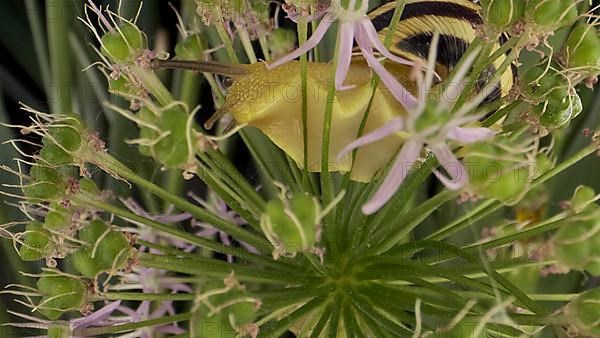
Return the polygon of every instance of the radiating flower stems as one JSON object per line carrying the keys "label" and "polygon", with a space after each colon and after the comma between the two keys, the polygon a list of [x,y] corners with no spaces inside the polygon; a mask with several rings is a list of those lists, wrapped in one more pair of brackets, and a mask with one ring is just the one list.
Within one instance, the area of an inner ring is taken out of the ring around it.
{"label": "radiating flower stems", "polygon": [[389,250],[412,231],[417,226],[442,205],[456,198],[459,194],[455,191],[446,189],[416,207],[405,213],[404,217],[400,217],[400,225],[397,223],[391,223],[377,232],[362,245],[361,251],[367,248],[369,253],[374,254],[380,254]]}
{"label": "radiating flower stems", "polygon": [[223,180],[231,186],[231,188],[237,190],[236,193],[241,197],[237,202],[248,204],[255,217],[259,218],[264,210],[265,204],[264,200],[243,176],[235,166],[218,150],[212,149],[208,149],[206,153],[198,152],[198,156],[202,158],[208,165],[208,175],[212,172],[217,173],[215,180]]}
{"label": "radiating flower stems", "polygon": [[70,28],[71,19],[68,14],[73,12],[71,7],[73,2],[66,0],[46,0],[46,21],[48,37],[48,43],[52,88],[56,94],[48,98],[51,106],[51,111],[56,114],[74,115],[72,99],[73,89],[73,80],[71,55],[69,43],[68,39]]}
{"label": "radiating flower stems", "polygon": [[224,254],[230,254],[242,259],[255,262],[259,264],[264,264],[271,267],[286,267],[284,263],[275,261],[265,256],[258,255],[251,253],[244,249],[225,245],[215,241],[196,236],[194,234],[178,229],[173,226],[168,225],[137,215],[126,210],[98,200],[94,196],[79,195],[72,200],[77,203],[94,207],[105,211],[130,221],[147,226],[161,232],[195,245],[202,247]]}
{"label": "radiating flower stems", "polygon": [[139,176],[108,154],[98,154],[98,160],[108,171],[133,183],[150,192],[160,198],[168,201],[181,210],[188,212],[198,219],[211,224],[230,235],[256,247],[263,252],[270,252],[271,246],[265,239],[221,218],[212,214],[204,209],[189,202],[182,198],[172,194],[153,183]]}
{"label": "radiating flower stems", "polygon": [[305,316],[321,307],[324,299],[324,297],[318,297],[313,299],[301,306],[297,309],[288,315],[280,319],[269,322],[264,325],[266,327],[261,326],[261,330],[258,337],[263,338],[278,337],[282,335],[287,331],[290,326],[294,325],[297,321]]}
{"label": "radiating flower stems", "polygon": [[322,282],[322,279],[316,276],[303,274],[301,270],[296,274],[289,272],[282,273],[281,271],[260,269],[255,266],[246,266],[238,264],[233,264],[216,259],[200,257],[193,259],[181,257],[158,255],[143,253],[139,253],[138,257],[141,265],[150,268],[154,268],[193,275],[208,276],[215,278],[224,278],[228,276],[233,272],[237,281],[250,283],[252,282],[269,284],[290,285],[300,285],[308,283],[317,283]]}

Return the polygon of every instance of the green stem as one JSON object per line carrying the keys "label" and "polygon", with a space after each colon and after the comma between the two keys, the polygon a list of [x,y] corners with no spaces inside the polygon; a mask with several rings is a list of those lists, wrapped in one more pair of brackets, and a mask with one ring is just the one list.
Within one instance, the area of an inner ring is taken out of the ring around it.
{"label": "green stem", "polygon": [[130,301],[192,301],[196,298],[196,294],[180,293],[172,293],[160,294],[133,292],[109,292],[100,294],[98,297],[99,299],[103,299],[115,301],[117,300]]}
{"label": "green stem", "polygon": [[[303,174],[302,183],[306,191],[312,191],[309,179],[310,173],[308,167],[309,166],[308,161],[308,110],[308,59],[306,54],[303,54],[300,58],[300,62],[301,68],[300,72],[301,78],[302,110],[303,144]],[[305,44],[307,40],[308,30],[307,19],[301,16],[297,26],[299,43],[301,45]]]}
{"label": "green stem", "polygon": [[[339,39],[338,39],[331,68],[330,82],[328,83],[326,105],[324,114],[321,156],[321,180],[322,202],[325,206],[333,200],[334,194],[329,167],[330,138],[331,134],[332,116],[335,99],[336,90],[335,77],[339,56]],[[335,210],[332,210],[331,215],[335,214]]]}
{"label": "green stem", "polygon": [[239,63],[239,60],[235,51],[233,47],[233,44],[229,35],[222,21],[218,21],[214,26],[221,41],[224,44],[228,57],[232,63]]}
{"label": "green stem", "polygon": [[95,163],[108,172],[131,182],[148,191],[162,199],[168,201],[181,210],[188,212],[197,219],[208,223],[232,236],[257,248],[262,252],[270,252],[272,248],[271,244],[265,239],[240,227],[209,212],[204,209],[189,202],[182,198],[172,194],[153,183],[137,175],[123,164],[106,153],[93,154],[93,159]]}
{"label": "green stem", "polygon": [[265,33],[261,29],[258,33],[258,39],[260,47],[264,57],[265,61],[270,61],[271,59],[270,49],[269,47],[267,38]]}
{"label": "green stem", "polygon": [[130,65],[129,69],[143,85],[145,89],[153,95],[161,106],[166,106],[174,102],[174,99],[171,93],[165,86],[155,72],[141,67],[136,65]]}
{"label": "green stem", "polygon": [[[552,302],[568,302],[570,301],[579,294],[529,294],[528,296],[533,300],[537,301]],[[459,294],[466,298],[483,299],[494,299],[494,298],[486,294],[480,292],[474,291],[455,291]]]}
{"label": "green stem", "polygon": [[51,72],[48,60],[48,52],[47,37],[45,34],[42,24],[43,20],[41,15],[40,1],[36,0],[25,0],[25,4],[28,15],[28,20],[32,35],[38,65],[40,68],[41,76],[45,89],[47,98],[50,96],[48,91],[51,83]]}
{"label": "green stem", "polygon": [[53,86],[57,94],[55,97],[49,97],[52,113],[59,114],[74,115],[72,102],[73,84],[71,55],[68,37],[70,29],[70,25],[71,19],[68,13],[72,13],[72,2],[67,0],[46,0],[46,23],[47,27],[51,77]]}
{"label": "green stem", "polygon": [[250,38],[248,32],[245,27],[240,25],[236,25],[236,29],[241,42],[247,56],[250,62],[251,63],[255,63],[258,61]]}

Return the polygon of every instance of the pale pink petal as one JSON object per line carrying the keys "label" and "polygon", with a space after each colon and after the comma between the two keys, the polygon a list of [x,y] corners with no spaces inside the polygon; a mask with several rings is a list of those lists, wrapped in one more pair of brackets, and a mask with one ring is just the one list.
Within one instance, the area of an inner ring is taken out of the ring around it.
{"label": "pale pink petal", "polygon": [[354,39],[355,27],[353,23],[341,22],[338,35],[339,43],[339,57],[335,77],[336,90],[341,90],[345,88],[343,85],[350,67]]}
{"label": "pale pink petal", "polygon": [[381,127],[357,139],[346,146],[337,156],[338,160],[342,158],[355,149],[361,146],[375,142],[393,134],[399,131],[403,128],[403,120],[399,117],[393,119],[386,123]]}
{"label": "pale pink petal", "polygon": [[373,197],[366,203],[362,207],[363,214],[372,214],[378,210],[394,195],[405,179],[415,162],[418,158],[423,145],[421,142],[408,140],[403,146],[387,176]]}
{"label": "pale pink petal", "polygon": [[258,250],[255,247],[243,242],[240,242],[240,245],[245,248],[248,252],[255,254],[259,254]]}
{"label": "pale pink petal", "polygon": [[182,214],[164,215],[160,215],[153,217],[156,221],[163,223],[178,223],[189,219],[193,217],[190,214],[186,213],[180,213]]}
{"label": "pale pink petal", "polygon": [[448,131],[447,135],[446,135],[448,139],[454,140],[464,144],[468,144],[486,140],[495,136],[495,132],[487,128],[471,128],[453,127]]}
{"label": "pale pink petal", "polygon": [[[149,301],[142,301],[137,310],[136,311],[136,312],[139,316],[139,318],[145,318],[150,314],[150,310],[151,302]],[[148,292],[144,291],[144,293],[150,293],[152,292]]]}
{"label": "pale pink petal", "polygon": [[127,307],[121,306],[119,306],[118,311],[130,317],[133,322],[136,322],[140,320],[140,317],[138,313],[134,310]]}
{"label": "pale pink petal", "polygon": [[414,65],[414,62],[395,55],[388,50],[383,44],[379,38],[378,34],[372,22],[367,18],[363,19],[365,20],[361,20],[359,24],[362,31],[363,36],[367,37],[370,45],[369,48],[372,47],[374,48],[387,58],[397,63],[411,66]]}
{"label": "pale pink petal", "polygon": [[[397,81],[397,79],[385,69],[385,68],[373,54],[371,50],[368,50],[362,47],[359,41],[359,45],[361,48],[361,52],[367,61],[369,65],[379,76],[391,93],[402,106],[408,111],[412,111],[417,105],[417,99]],[[361,34],[357,34],[357,41],[363,40]]]}
{"label": "pale pink petal", "polygon": [[430,145],[431,150],[432,150],[441,166],[442,166],[450,177],[450,179],[436,170],[434,173],[439,180],[450,190],[459,190],[467,183],[468,179],[467,171],[461,162],[459,161],[446,144],[442,143],[443,144]]}
{"label": "pale pink petal", "polygon": [[158,333],[158,332],[163,333],[172,334],[176,334],[176,335],[185,333],[186,331],[179,327],[173,324],[171,325],[167,325],[154,328],[154,331]]}
{"label": "pale pink petal", "polygon": [[112,313],[120,306],[121,301],[116,301],[107,304],[99,310],[98,310],[91,314],[87,316],[82,318],[78,318],[71,321],[71,325],[73,330],[83,328],[89,327],[89,326],[103,322],[109,318]]}
{"label": "pale pink petal", "polygon": [[162,285],[175,293],[179,291],[186,293],[192,293],[193,291],[187,284],[179,283],[163,283]]}
{"label": "pale pink petal", "polygon": [[267,69],[273,69],[283,64],[293,60],[297,58],[306,53],[317,46],[320,41],[321,41],[335,19],[327,15],[321,22],[317,28],[308,40],[301,46],[295,50],[272,63],[267,65]]}

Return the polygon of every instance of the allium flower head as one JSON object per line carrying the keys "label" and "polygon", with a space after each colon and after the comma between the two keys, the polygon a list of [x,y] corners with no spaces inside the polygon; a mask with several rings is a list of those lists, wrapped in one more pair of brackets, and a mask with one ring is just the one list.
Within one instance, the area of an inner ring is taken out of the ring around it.
{"label": "allium flower head", "polygon": [[322,21],[307,42],[291,53],[270,64],[270,68],[274,68],[301,56],[318,45],[335,21],[339,23],[338,36],[338,57],[335,78],[336,89],[341,90],[349,88],[343,85],[350,67],[355,40],[362,54],[371,68],[378,74],[394,96],[405,108],[414,108],[416,100],[381,64],[374,50],[384,57],[401,64],[412,65],[412,62],[392,54],[383,44],[380,40],[376,29],[367,15],[368,7],[368,0],[334,0],[326,11]]}

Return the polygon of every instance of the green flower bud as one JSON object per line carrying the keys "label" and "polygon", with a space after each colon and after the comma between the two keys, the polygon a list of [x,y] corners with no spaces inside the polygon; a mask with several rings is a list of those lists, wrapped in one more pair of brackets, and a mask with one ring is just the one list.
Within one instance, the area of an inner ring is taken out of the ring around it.
{"label": "green flower bud", "polygon": [[261,227],[277,248],[273,255],[276,257],[281,253],[293,256],[300,251],[306,251],[315,246],[319,229],[320,208],[317,202],[313,197],[303,194],[294,194],[290,200],[283,201],[279,199],[268,201],[265,212],[261,220]]}
{"label": "green flower bud", "polygon": [[129,79],[124,76],[120,76],[119,78],[115,79],[108,79],[108,91],[113,94],[119,95],[125,97],[130,97],[138,95],[138,89]]}
{"label": "green flower bud", "polygon": [[226,308],[226,312],[232,320],[232,324],[237,328],[243,327],[245,325],[253,323],[257,317],[257,311],[258,309],[256,300],[250,298],[247,292],[240,290],[231,291],[224,295],[228,297],[224,301],[233,301],[232,305]]}
{"label": "green flower bud", "polygon": [[567,222],[559,229],[551,241],[555,256],[559,264],[575,270],[583,271],[584,270],[594,275],[600,275],[600,230],[600,217],[598,217],[597,208],[592,208],[594,209],[587,212],[582,212],[581,216]]}
{"label": "green flower bud", "polygon": [[110,58],[115,62],[124,63],[132,60],[139,56],[141,50],[147,48],[147,39],[144,33],[138,29],[134,24],[126,23],[115,30],[107,33],[101,38],[101,42],[102,46],[101,50],[102,54]]}
{"label": "green flower bud", "polygon": [[498,32],[504,31],[509,27],[517,23],[524,15],[526,1],[520,0],[482,0],[481,4],[483,11],[483,15],[487,26]]}
{"label": "green flower bud", "polygon": [[71,164],[73,161],[73,156],[55,144],[49,143],[44,146],[40,152],[40,157],[49,163],[55,165],[62,165]]}
{"label": "green flower bud", "polygon": [[57,203],[52,203],[44,221],[44,228],[57,231],[60,230],[65,229],[70,227],[72,223],[72,212],[66,208]]}
{"label": "green flower bud", "polygon": [[600,312],[600,288],[596,288],[584,292],[573,298],[565,308],[564,312],[572,331],[579,337],[596,337],[600,336],[600,321],[598,315]]}
{"label": "green flower bud", "polygon": [[593,25],[585,24],[580,24],[573,29],[570,34],[565,45],[565,52],[566,64],[568,68],[584,69],[597,74],[600,66],[600,37],[597,30]]}
{"label": "green flower bud", "polygon": [[[195,337],[202,338],[211,338],[234,337],[237,335],[237,331],[232,327],[229,320],[225,314],[216,314],[208,318],[202,315],[202,311],[197,311],[190,322],[190,327]],[[205,313],[211,310],[205,308]]]}
{"label": "green flower bud", "polygon": [[[157,118],[155,114],[146,107],[143,107],[138,111],[137,116],[138,118],[143,121],[150,124],[156,124]],[[153,140],[158,139],[159,135],[156,131],[145,126],[141,125],[139,128],[139,138],[145,140]],[[140,154],[150,157],[152,156],[152,150],[150,146],[140,144],[138,147]]]}
{"label": "green flower bud", "polygon": [[579,185],[576,189],[570,201],[570,206],[577,214],[582,212],[590,206],[595,206],[594,202],[596,194],[593,188],[587,186]]}
{"label": "green flower bud", "polygon": [[548,32],[567,25],[575,21],[578,16],[578,11],[574,1],[570,0],[529,0],[527,3],[526,13],[530,20],[541,29]]}
{"label": "green flower bud", "polygon": [[189,36],[178,42],[175,48],[175,52],[178,59],[185,60],[189,60],[200,61],[204,60],[204,53],[208,47],[207,43],[202,34],[195,34]]}
{"label": "green flower bud", "polygon": [[38,279],[37,284],[38,291],[42,294],[40,310],[45,316],[52,320],[56,320],[65,312],[78,309],[84,304],[86,292],[85,285],[79,280],[75,278],[50,272],[44,272],[42,276]]}
{"label": "green flower bud", "polygon": [[83,192],[87,193],[91,195],[98,196],[101,192],[100,190],[94,181],[88,178],[81,178],[79,182],[79,189]]}
{"label": "green flower bud", "polygon": [[24,196],[33,199],[39,199],[46,200],[54,198],[64,190],[65,184],[63,177],[56,169],[37,164],[31,167],[29,174],[31,180],[27,186],[23,188]]}
{"label": "green flower bud", "polygon": [[277,28],[272,31],[268,37],[268,44],[273,58],[277,59],[287,54],[293,50],[297,41],[296,33],[292,30],[283,28]]}
{"label": "green flower bud", "polygon": [[75,269],[84,276],[91,278],[95,277],[98,273],[121,267],[129,257],[129,242],[125,236],[120,232],[112,230],[101,220],[94,220],[79,232],[79,239],[88,243],[80,248],[74,253],[72,258]]}
{"label": "green flower bud", "polygon": [[496,144],[486,143],[478,143],[469,146],[464,157],[464,162],[469,174],[470,188],[476,194],[488,198],[494,198],[503,202],[508,205],[512,205],[518,202],[527,192],[531,183],[531,176],[529,165],[527,158],[524,154],[512,153]]}
{"label": "green flower bud", "polygon": [[186,164],[190,155],[188,147],[187,131],[187,127],[189,116],[181,107],[174,107],[162,112],[157,124],[163,132],[168,132],[169,134],[161,139],[152,149],[155,157],[164,165],[168,167],[176,167]]}
{"label": "green flower bud", "polygon": [[80,123],[76,120],[68,120],[68,124],[73,126],[71,127],[50,127],[49,133],[56,142],[58,144],[68,151],[77,151],[81,146],[81,135],[80,133],[81,127]]}
{"label": "green flower bud", "polygon": [[550,97],[547,102],[538,104],[538,105],[532,107],[532,111],[539,117],[541,126],[542,126],[548,129],[557,129],[567,124],[573,117],[575,115],[574,108],[577,108],[577,105],[572,104],[580,100],[577,95],[572,96],[568,96],[558,99]]}
{"label": "green flower bud", "polygon": [[568,96],[569,88],[568,78],[559,72],[557,68],[553,66],[548,67],[546,63],[542,63],[530,68],[523,73],[520,79],[520,89],[522,94],[528,102],[536,103],[543,102],[552,98],[557,100],[561,100]]}
{"label": "green flower bud", "polygon": [[25,233],[23,243],[19,250],[19,255],[23,261],[36,261],[46,257],[50,253],[51,249],[50,241],[51,235],[48,231],[44,229],[42,224],[38,222],[32,222],[27,224]]}

